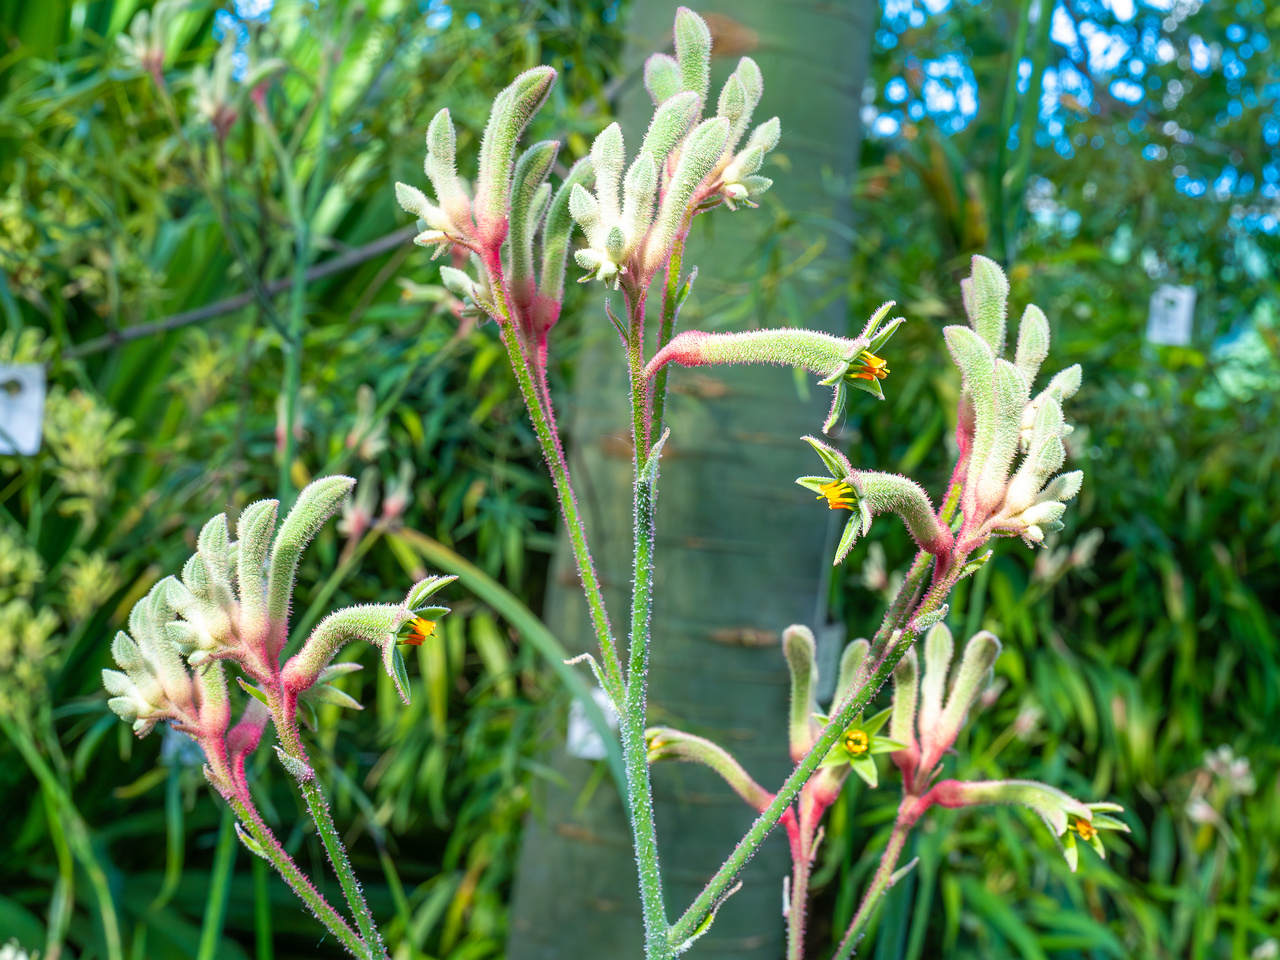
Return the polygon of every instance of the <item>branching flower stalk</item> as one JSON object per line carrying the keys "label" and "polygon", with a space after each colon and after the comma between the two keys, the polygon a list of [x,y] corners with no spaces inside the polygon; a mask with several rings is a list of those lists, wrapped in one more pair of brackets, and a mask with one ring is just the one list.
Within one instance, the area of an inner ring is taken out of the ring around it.
{"label": "branching flower stalk", "polygon": [[[466,252],[478,271],[475,277],[448,265],[440,271],[450,289],[497,322],[556,486],[601,650],[602,664],[591,664],[620,717],[649,956],[673,955],[662,895],[643,732],[657,478],[661,444],[652,434],[662,415],[643,356],[647,291],[655,276],[666,270],[660,345],[669,339],[692,280],[680,281],[683,245],[693,217],[721,205],[734,209],[771,185],[755,173],[777,141],[780,127],[776,118],[758,126],[742,150],[737,150],[764,88],[758,67],[745,57],[720,93],[714,117],[702,119],[709,91],[710,31],[698,15],[682,7],[675,19],[675,56],[657,55],[646,64],[646,81],[656,112],[635,159],[628,166],[621,129],[613,123],[595,139],[589,157],[578,162],[553,196],[545,181],[560,146],[552,141],[534,144],[516,159],[515,144],[556,78],[550,67],[527,71],[497,97],[482,141],[475,197],[468,197],[456,175],[455,136],[447,109],[438,114],[428,130],[425,171],[436,193],[434,203],[412,186],[396,185],[401,204],[422,221],[421,245]],[[576,222],[588,241],[573,257],[589,279],[598,279],[622,293],[623,318],[605,306],[626,351],[631,384],[635,484],[634,583],[626,670],[615,646],[572,488],[546,380],[547,335],[560,313],[570,231]],[[539,242],[540,269],[534,270],[533,239]]]}
{"label": "branching flower stalk", "polygon": [[[398,646],[431,630],[448,608],[427,605],[428,599],[454,577],[430,577],[413,586],[402,603],[354,606],[333,612],[313,629],[297,654],[284,659],[297,566],[305,546],[346,499],[356,482],[343,476],[319,479],[305,488],[282,523],[277,524],[278,502],[270,499],[251,504],[241,513],[233,542],[224,514],[207,521],[180,576],[161,579],[131,611],[127,631],[118,632],[111,649],[119,669],[102,672],[111,709],[144,737],[162,720],[191,737],[204,752],[206,778],[238,815],[237,832],[247,849],[271,863],[322,924],[356,957],[381,960],[387,953],[332,819],[299,730],[299,721],[310,724],[316,705],[328,703],[359,709],[360,704],[331,683],[360,665],[331,662],[346,643],[361,639],[379,648],[386,669],[403,700],[409,701],[408,677]],[[325,900],[290,857],[257,810],[246,775],[246,760],[259,747],[268,723],[276,729],[278,759],[298,786],[326,849],[355,922],[355,928]],[[236,682],[247,696],[239,721],[233,726],[228,666],[237,670]]]}
{"label": "branching flower stalk", "polygon": [[[996,264],[979,257],[963,290],[970,323],[944,331],[964,381],[957,437],[960,453],[951,482],[937,510],[921,486],[905,477],[854,468],[837,449],[808,436],[829,474],[799,480],[833,508],[851,512],[834,559],[840,564],[880,513],[897,513],[921,549],[875,637],[849,647],[830,717],[813,718],[811,634],[797,626],[788,631],[787,652],[793,671],[792,774],[775,794],[763,789],[719,746],[666,727],[644,731],[656,500],[668,366],[768,362],[803,367],[834,389],[825,431],[837,423],[855,388],[881,399],[891,365],[882,353],[903,318],[890,318],[886,303],[853,339],[798,328],[732,334],[673,331],[696,272],[683,279],[684,241],[694,217],[721,206],[734,210],[771,186],[757,171],[781,135],[777,118],[758,125],[742,145],[764,85],[757,65],[745,57],[720,92],[713,116],[707,117],[711,36],[702,18],[682,7],[674,20],[675,54],[656,54],[646,63],[645,82],[656,109],[639,151],[629,165],[620,127],[609,125],[554,192],[547,180],[560,144],[538,142],[517,155],[515,146],[556,79],[547,66],[524,72],[496,98],[482,141],[474,197],[456,173],[456,135],[447,109],[428,128],[425,172],[434,189],[434,201],[412,186],[397,183],[398,200],[421,221],[417,243],[451,255],[455,265],[441,267],[442,281],[475,311],[496,321],[553,478],[600,646],[601,664],[587,658],[619,715],[646,933],[646,957],[665,958],[681,953],[706,930],[741,868],[774,825],[785,823],[795,860],[789,921],[792,957],[801,957],[809,864],[818,845],[821,815],[834,801],[849,769],[875,784],[874,753],[907,750],[907,743],[878,735],[888,711],[864,721],[862,713],[921,633],[945,618],[951,589],[991,556],[979,552],[993,535],[1017,535],[1033,546],[1059,526],[1065,502],[1079,490],[1080,473],[1053,477],[1064,461],[1062,403],[1079,385],[1078,367],[1062,372],[1033,400],[1029,389],[1048,350],[1048,323],[1034,306],[1023,317],[1014,361],[1003,360],[1008,285]],[[562,447],[546,377],[548,335],[560,314],[571,231],[576,222],[586,241],[573,260],[593,279],[622,294],[621,317],[606,300],[605,312],[621,338],[630,374],[634,474],[633,589],[626,667],[613,639]],[[647,762],[668,756],[705,762],[760,813],[757,821],[699,897],[673,925],[666,920]],[[644,339],[648,290],[661,275],[663,300],[657,352],[646,360]],[[861,916],[869,916],[879,898],[873,891]],[[929,803],[954,799],[935,792]]]}
{"label": "branching flower stalk", "polygon": [[[955,469],[939,506],[908,477],[858,468],[825,440],[805,436],[827,472],[797,480],[831,508],[849,513],[833,562],[842,563],[880,514],[897,514],[920,549],[877,633],[845,650],[834,700],[824,715],[816,703],[815,643],[807,627],[791,626],[783,642],[793,687],[789,728],[793,771],[774,793],[759,785],[723,747],[670,727],[645,728],[658,481],[669,365],[772,363],[804,368],[833,389],[828,433],[858,389],[880,399],[891,368],[887,342],[904,321],[883,304],[855,338],[793,328],[730,333],[674,332],[697,270],[683,276],[685,239],[696,215],[748,205],[772,184],[758,172],[782,133],[777,117],[750,128],[764,85],[758,66],[744,56],[709,108],[711,31],[696,13],[681,7],[674,22],[675,55],[656,54],[646,63],[645,82],[656,110],[638,151],[629,164],[620,126],[611,123],[553,191],[549,178],[561,145],[545,140],[518,152],[518,143],[557,79],[550,66],[524,71],[495,99],[481,143],[474,194],[457,174],[456,132],[447,108],[429,123],[424,171],[435,196],[397,183],[397,199],[421,224],[415,242],[449,258],[441,280],[472,312],[495,320],[550,471],[600,647],[599,658],[585,657],[618,715],[648,960],[673,959],[707,931],[745,864],[779,822],[787,832],[794,863],[786,897],[789,959],[803,958],[808,889],[824,817],[852,771],[873,789],[880,783],[876,755],[889,752],[904,777],[904,796],[893,835],[837,955],[848,956],[895,878],[908,832],[928,808],[1020,802],[1044,816],[1074,864],[1076,836],[1100,849],[1098,829],[1123,829],[1112,805],[1082,803],[1043,783],[938,781],[940,757],[954,742],[998,652],[998,640],[983,632],[970,640],[944,703],[952,640],[944,625],[951,590],[990,559],[990,538],[1019,536],[1031,548],[1056,529],[1083,476],[1057,473],[1065,460],[1063,403],[1080,387],[1080,368],[1067,368],[1031,394],[1049,347],[1049,321],[1032,305],[1022,315],[1013,360],[1004,359],[1008,285],[997,264],[977,256],[962,291],[969,322],[943,332],[962,378]],[[356,957],[379,960],[387,954],[327,807],[299,727],[315,703],[360,706],[330,682],[355,665],[331,663],[343,645],[358,638],[379,647],[386,670],[407,703],[408,679],[397,643],[420,643],[447,609],[425,605],[452,577],[432,577],[412,587],[403,603],[347,607],[318,622],[295,655],[285,658],[295,573],[302,549],[351,492],[350,478],[329,476],[306,487],[277,530],[277,501],[253,503],[240,516],[233,542],[224,516],[208,521],[181,576],[162,579],[135,608],[112,648],[121,671],[104,671],[111,707],[144,736],[162,719],[193,738],[205,752],[207,778],[237,813],[241,840],[272,863],[328,930]],[[615,641],[570,477],[547,380],[548,338],[559,318],[574,226],[586,242],[572,254],[583,275],[621,294],[621,316],[603,304],[627,355],[633,434],[633,589],[626,650]],[[674,923],[667,918],[648,764],[668,758],[708,764],[759,814],[702,892]],[[354,927],[315,890],[257,814],[246,779],[245,760],[259,745],[269,722],[277,734],[276,754],[306,801],[350,909]],[[259,102],[264,131],[280,163],[295,232],[298,266],[306,272],[308,218],[318,195],[314,178],[306,197],[288,169],[289,154]],[[645,357],[646,302],[655,279],[661,283],[662,309],[655,354]],[[896,678],[894,706],[868,717],[870,702],[891,675]],[[228,666],[249,699],[233,727]],[[302,285],[297,283],[288,326],[292,346],[299,346]],[[286,365],[286,435],[291,435],[296,362]],[[917,686],[914,640],[927,630],[924,681]],[[138,34],[139,63],[156,75],[144,30]],[[288,491],[288,442],[281,490]]]}

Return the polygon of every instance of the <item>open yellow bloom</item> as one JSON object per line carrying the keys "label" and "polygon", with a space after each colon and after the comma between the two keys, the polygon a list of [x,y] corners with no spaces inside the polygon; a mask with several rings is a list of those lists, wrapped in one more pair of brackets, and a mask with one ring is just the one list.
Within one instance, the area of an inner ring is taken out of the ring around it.
{"label": "open yellow bloom", "polygon": [[886,360],[875,355],[868,350],[863,350],[858,357],[862,361],[861,366],[851,368],[845,376],[852,379],[875,380],[884,380],[890,372]]}
{"label": "open yellow bloom", "polygon": [[415,617],[404,625],[399,641],[410,645],[419,646],[429,637],[434,635],[436,622],[420,617]]}
{"label": "open yellow bloom", "polygon": [[861,756],[868,751],[870,744],[870,738],[864,730],[854,729],[847,732],[843,738],[844,748],[853,756]]}
{"label": "open yellow bloom", "polygon": [[843,509],[852,510],[855,503],[852,488],[845,482],[838,480],[832,480],[831,482],[823,484],[819,487],[820,495],[818,499],[826,498],[830,509]]}
{"label": "open yellow bloom", "polygon": [[1071,826],[1081,838],[1087,842],[1091,842],[1097,834],[1097,830],[1090,821],[1083,818],[1075,818]]}

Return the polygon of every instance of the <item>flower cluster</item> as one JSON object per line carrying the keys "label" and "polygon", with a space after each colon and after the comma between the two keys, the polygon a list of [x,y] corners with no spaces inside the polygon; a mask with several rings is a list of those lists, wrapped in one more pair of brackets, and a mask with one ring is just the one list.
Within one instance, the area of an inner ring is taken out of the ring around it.
{"label": "flower cluster", "polygon": [[[403,626],[443,617],[448,608],[426,606],[426,600],[454,577],[432,577],[417,584],[401,604],[362,605],[337,611],[321,622],[295,655],[282,663],[280,658],[289,634],[289,615],[297,568],[303,549],[348,496],[355,482],[342,476],[319,479],[303,490],[291,512],[277,525],[278,502],[264,499],[243,509],[232,541],[225,514],[208,520],[198,536],[196,553],[185,563],[180,577],[162,578],[130,612],[128,631],[119,631],[111,647],[118,669],[102,672],[111,708],[143,737],[163,720],[198,741],[208,760],[207,776],[226,795],[244,797],[243,754],[255,748],[269,709],[272,720],[286,732],[295,729],[298,708],[329,702],[359,708],[357,703],[328,682],[359,665],[330,663],[344,644],[359,638],[380,648],[386,669],[407,703],[408,687],[405,668],[397,646]],[[239,685],[252,696],[239,730],[229,730],[230,702],[224,666],[228,662],[240,670]]]}
{"label": "flower cluster", "polygon": [[1004,359],[1009,286],[1004,274],[992,260],[974,256],[971,277],[961,283],[970,326],[946,326],[943,335],[962,377],[962,395],[957,427],[959,458],[956,478],[963,481],[961,508],[965,520],[957,539],[971,550],[992,535],[1021,536],[1029,546],[1043,543],[1046,534],[1060,529],[1066,502],[1078,493],[1084,476],[1079,470],[1056,475],[1065,462],[1064,438],[1073,430],[1063,416],[1062,403],[1077,392],[1082,381],[1080,365],[1073,365],[1053,376],[1039,394],[1030,393],[1049,350],[1050,334],[1047,318],[1039,308],[1029,304],[1021,317],[1013,362]]}
{"label": "flower cluster", "polygon": [[957,668],[952,672],[954,642],[950,630],[942,623],[931,628],[923,643],[924,672],[921,678],[915,648],[908,650],[895,670],[890,736],[905,745],[891,756],[902,773],[904,798],[898,815],[901,822],[910,828],[931,805],[953,808],[997,804],[1019,804],[1035,811],[1060,839],[1071,871],[1078,867],[1077,836],[1105,859],[1105,850],[1099,835],[1100,831],[1128,831],[1126,824],[1110,815],[1123,809],[1112,803],[1084,803],[1047,784],[1025,780],[975,781],[943,780],[935,783],[944,754],[951,750],[975,703],[988,685],[1001,647],[997,637],[983,630],[969,639]]}
{"label": "flower cluster", "polygon": [[61,482],[65,495],[58,506],[61,513],[80,516],[86,529],[94,527],[115,491],[114,462],[127,448],[125,437],[133,427],[130,420],[118,418],[109,407],[91,395],[78,390],[67,392],[55,387],[47,397],[43,427],[46,444],[55,461],[54,472]]}
{"label": "flower cluster", "polygon": [[[547,180],[561,150],[558,141],[535,142],[516,158],[515,145],[551,90],[557,74],[551,67],[537,67],[523,73],[495,99],[482,141],[474,198],[457,172],[456,132],[448,109],[439,111],[428,126],[424,170],[433,187],[434,200],[412,185],[395,184],[400,206],[419,219],[422,230],[414,242],[434,249],[436,257],[452,249],[455,263],[441,268],[442,283],[471,310],[514,325],[531,349],[531,360],[545,364],[545,338],[560,313],[571,232],[576,222],[585,237],[585,246],[574,252],[574,260],[585,272],[582,281],[596,279],[634,292],[643,290],[667,261],[695,215],[722,205],[732,210],[765,192],[773,182],[757,172],[778,142],[781,128],[776,117],[758,125],[739,149],[764,90],[760,69],[750,58],[742,58],[720,92],[714,116],[702,120],[709,92],[711,33],[702,17],[682,6],[674,19],[675,56],[656,54],[646,63],[645,82],[656,109],[637,156],[628,166],[621,127],[614,122],[595,138],[589,156],[578,161],[555,190]],[[471,271],[460,265],[470,258]]]}
{"label": "flower cluster", "polygon": [[699,121],[708,95],[711,37],[707,24],[693,12],[682,7],[674,19],[675,57],[657,53],[646,62],[645,83],[657,109],[637,156],[622,177],[626,154],[620,128],[615,122],[597,137],[590,154],[597,181],[594,195],[578,185],[570,198],[570,212],[587,237],[587,247],[574,255],[587,274],[583,279],[600,279],[617,287],[626,279],[641,289],[667,260],[678,235],[686,231],[693,214],[723,203],[731,209],[768,189],[772,181],[757,174],[767,154],[775,148],[781,132],[777,117],[758,125],[741,151],[736,151],[763,93],[763,78],[753,59],[742,58],[720,92],[714,117]]}
{"label": "flower cluster", "polygon": [[[521,74],[495,99],[482,140],[474,199],[457,173],[456,132],[449,109],[442,109],[428,125],[424,171],[433,186],[434,202],[415,187],[397,182],[396,195],[402,207],[419,219],[422,230],[414,242],[434,249],[434,257],[452,249],[471,253],[479,280],[455,266],[441,267],[444,285],[471,307],[500,320],[508,309],[522,335],[531,340],[542,339],[558,318],[572,221],[567,210],[572,187],[589,180],[593,172],[589,161],[579,161],[554,196],[547,179],[558,156],[560,144],[550,140],[532,145],[516,160],[515,147],[528,124],[546,100],[557,75],[551,67],[537,67]],[[534,277],[535,240],[540,248],[542,270]]]}
{"label": "flower cluster", "polygon": [[127,31],[119,34],[116,39],[119,48],[127,63],[150,74],[158,84],[162,82],[162,77],[166,52],[168,29],[174,18],[187,4],[187,0],[158,0],[153,9],[139,11],[133,18]]}

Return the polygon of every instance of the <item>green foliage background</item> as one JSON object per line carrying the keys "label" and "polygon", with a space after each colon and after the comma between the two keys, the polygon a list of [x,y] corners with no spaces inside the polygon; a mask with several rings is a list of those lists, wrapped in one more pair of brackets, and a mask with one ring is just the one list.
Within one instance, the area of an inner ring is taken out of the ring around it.
{"label": "green foliage background", "polygon": [[[957,282],[975,251],[1008,261],[1016,305],[1038,302],[1053,322],[1055,368],[1081,361],[1087,385],[1071,406],[1086,486],[1059,545],[1035,555],[1008,546],[954,599],[951,622],[962,636],[986,625],[1005,640],[998,690],[951,761],[964,776],[1039,776],[1089,798],[1124,802],[1133,834],[1070,876],[1042,827],[1016,812],[932,813],[916,839],[917,871],[895,890],[865,953],[883,957],[1263,957],[1280,931],[1280,647],[1280,529],[1277,238],[1241,228],[1240,202],[1179,194],[1166,164],[1138,159],[1161,128],[1117,142],[1133,115],[1118,104],[1076,116],[1072,132],[1106,144],[1072,158],[1029,145],[1010,158],[1004,101],[1020,4],[960,5],[876,50],[877,89],[927,55],[966,50],[984,97],[966,131],[945,137],[925,119],[894,139],[868,142],[854,196],[859,222],[848,277],[810,278],[785,244],[762,254],[756,314],[777,323],[790,282],[848,284],[852,326],[890,297],[913,322],[895,337],[886,404],[857,406],[842,437],[855,461],[915,474],[936,492],[944,482],[957,383],[941,349],[940,326],[961,315]],[[132,957],[336,956],[286,890],[241,852],[228,886],[216,852],[236,848],[192,758],[175,741],[135,741],[107,710],[98,680],[109,640],[134,600],[185,557],[204,518],[276,492],[282,341],[259,302],[200,325],[76,357],[76,346],[288,276],[294,241],[280,166],[246,97],[221,151],[189,83],[194,67],[214,61],[214,7],[193,5],[171,27],[165,64],[177,127],[149,77],[128,63],[114,41],[136,10],[130,0],[0,6],[0,310],[0,361],[47,361],[53,390],[44,452],[0,461],[0,668],[6,736],[0,743],[0,932],[33,949],[104,958],[100,888],[75,851],[79,816]],[[427,257],[404,245],[308,286],[302,428],[292,482],[338,468],[364,474],[366,491],[412,467],[411,494],[404,517],[349,537],[329,526],[300,571],[299,611],[395,594],[423,562],[411,530],[452,547],[538,609],[551,542],[553,501],[492,328],[460,325]],[[513,859],[543,741],[560,727],[565,698],[529,646],[482,602],[458,592],[445,636],[418,649],[414,707],[403,709],[374,670],[348,682],[366,716],[321,716],[323,776],[396,957],[478,958],[501,954]],[[622,36],[617,4],[577,3],[383,3],[277,4],[269,25],[249,26],[249,54],[292,64],[262,100],[287,146],[288,173],[310,191],[316,259],[339,255],[406,225],[389,185],[418,181],[426,120],[448,104],[461,131],[460,156],[471,156],[491,98],[514,71],[541,61],[563,71],[536,135],[558,136],[577,157],[608,118]],[[820,870],[817,917],[847,918],[887,832],[897,798],[852,788],[833,812]],[[1174,112],[1196,139],[1179,162],[1207,167],[1230,149],[1259,175],[1268,153],[1255,131],[1270,102],[1228,130],[1216,123],[1226,91],[1210,76]],[[856,636],[878,622],[886,581],[909,560],[909,543],[886,523],[851,559],[832,599]],[[1156,282],[1194,283],[1201,298],[1192,346],[1152,348],[1143,338],[1147,302]],[[325,861],[262,750],[262,801],[316,877]],[[1177,29],[1219,38],[1237,19],[1274,32],[1275,13],[1211,2]],[[575,322],[595,322],[596,301],[575,290],[557,344],[561,388],[572,374]],[[308,108],[326,47],[337,65],[330,122]],[[1213,347],[1232,329],[1255,331],[1253,355]],[[221,942],[200,929],[224,889],[229,891]],[[1275,46],[1249,63],[1259,86],[1276,78]],[[1206,758],[1224,744],[1251,764],[1245,776]],[[1062,52],[1032,36],[1026,51],[1039,70]],[[1105,535],[1093,558],[1067,552],[1095,527]],[[362,420],[356,392],[364,384],[374,400]],[[25,743],[53,779],[38,782]]]}

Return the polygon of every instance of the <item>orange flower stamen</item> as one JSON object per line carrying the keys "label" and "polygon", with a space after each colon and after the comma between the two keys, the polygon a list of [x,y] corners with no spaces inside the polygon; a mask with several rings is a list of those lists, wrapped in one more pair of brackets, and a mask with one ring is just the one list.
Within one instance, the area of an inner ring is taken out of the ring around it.
{"label": "orange flower stamen", "polygon": [[399,642],[416,646],[420,645],[429,637],[434,635],[436,623],[421,617],[415,617],[402,628],[407,630],[407,634],[402,635]]}
{"label": "orange flower stamen", "polygon": [[846,482],[834,480],[819,487],[820,493],[819,499],[826,498],[830,509],[843,509],[852,510],[855,503],[852,489]]}
{"label": "orange flower stamen", "polygon": [[1081,838],[1087,842],[1092,840],[1096,836],[1097,831],[1090,821],[1083,819],[1076,819],[1074,826],[1076,831]]}
{"label": "orange flower stamen", "polygon": [[887,360],[878,357],[870,352],[864,350],[859,354],[859,358],[862,362],[861,366],[852,369],[845,375],[851,379],[882,380],[886,378],[890,372],[887,366]]}

